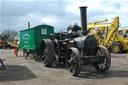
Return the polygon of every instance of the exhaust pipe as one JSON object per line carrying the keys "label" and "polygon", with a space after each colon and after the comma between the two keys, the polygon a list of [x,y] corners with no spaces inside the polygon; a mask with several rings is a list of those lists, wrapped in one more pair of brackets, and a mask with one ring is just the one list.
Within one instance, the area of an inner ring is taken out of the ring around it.
{"label": "exhaust pipe", "polygon": [[28,22],[28,29],[30,29],[30,22]]}
{"label": "exhaust pipe", "polygon": [[83,32],[87,32],[87,14],[86,9],[87,11],[87,6],[82,6],[84,7],[80,7],[80,11],[81,21],[81,31]]}

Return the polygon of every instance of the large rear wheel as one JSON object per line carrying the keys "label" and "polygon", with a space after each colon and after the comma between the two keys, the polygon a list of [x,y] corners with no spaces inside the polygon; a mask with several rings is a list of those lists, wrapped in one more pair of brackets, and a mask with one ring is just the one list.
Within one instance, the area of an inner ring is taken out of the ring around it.
{"label": "large rear wheel", "polygon": [[54,47],[51,40],[47,39],[49,40],[45,40],[42,46],[43,49],[45,49],[40,51],[44,53],[42,53],[43,55],[41,57],[41,61],[44,65],[45,67],[49,67],[53,64],[54,60]]}
{"label": "large rear wheel", "polygon": [[81,67],[81,60],[79,50],[76,48],[71,48],[70,52],[68,54],[66,61],[66,66],[68,70],[71,74],[73,76],[78,76],[79,73],[80,75]]}
{"label": "large rear wheel", "polygon": [[97,56],[104,56],[104,58],[102,62],[100,63],[98,63],[94,64],[95,68],[98,72],[104,72],[108,70],[110,68],[111,64],[111,57],[109,52],[106,47],[100,47],[100,48],[97,53]]}

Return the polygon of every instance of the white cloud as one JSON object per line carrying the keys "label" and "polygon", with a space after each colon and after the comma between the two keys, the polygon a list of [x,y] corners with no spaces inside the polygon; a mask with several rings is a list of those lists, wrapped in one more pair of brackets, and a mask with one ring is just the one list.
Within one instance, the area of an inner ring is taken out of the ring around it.
{"label": "white cloud", "polygon": [[123,28],[127,27],[127,23],[128,19],[127,21],[128,10],[127,12],[128,7],[127,2],[128,4],[128,0],[73,0],[69,2],[71,3],[67,6],[67,11],[75,15],[79,15],[80,13],[79,7],[82,6],[86,6],[88,7],[87,11],[88,13],[87,17],[88,15],[88,22],[91,22],[104,19],[106,18],[110,19],[111,18],[115,18],[113,17],[119,16],[120,18],[120,20],[119,20],[122,25],[121,24],[121,28]]}
{"label": "white cloud", "polygon": [[[59,0],[0,0],[1,1],[27,1],[25,2],[30,1],[61,1]],[[68,0],[62,0],[65,1],[70,1]]]}
{"label": "white cloud", "polygon": [[[128,10],[127,12],[128,7],[127,2],[128,4],[128,0],[2,0],[2,9],[3,9],[1,14],[2,18],[1,20],[2,20],[0,24],[2,31],[6,29],[14,29],[18,31],[22,29],[26,29],[27,27],[27,22],[29,21],[31,25],[31,27],[33,27],[37,25],[44,24],[44,23],[47,24],[51,25],[55,27],[55,31],[66,29],[68,25],[73,24],[76,22],[77,23],[80,25],[80,11],[79,7],[82,6],[87,6],[88,20],[88,22],[91,22],[101,20],[108,18],[113,18],[117,16],[121,17],[120,18],[121,28],[123,28],[128,27],[127,23],[128,19],[127,21]],[[24,1],[22,2],[17,2],[19,1]],[[24,2],[26,1],[31,1],[29,2]],[[8,2],[8,1],[12,1],[13,2]]]}
{"label": "white cloud", "polygon": [[42,17],[40,20],[40,22],[47,24],[53,24],[57,23],[56,17],[54,16],[44,16],[46,17]]}
{"label": "white cloud", "polygon": [[72,3],[68,6],[67,7],[67,11],[68,11],[74,14],[79,14],[79,7],[84,6],[86,6],[91,9],[92,7],[92,9],[96,8],[94,9],[99,8],[100,8],[100,5],[103,0],[73,0],[69,3]]}
{"label": "white cloud", "polygon": [[[65,12],[65,7],[67,6],[68,2],[67,0],[39,0],[33,1],[27,2],[19,0],[4,0],[2,3],[2,11],[1,13],[2,19],[1,18],[0,20],[2,20],[2,24],[1,22],[0,25],[1,27],[0,26],[1,31],[8,29],[13,29],[18,31],[24,29],[28,28],[27,27],[27,22],[29,21],[31,25],[31,27],[38,26],[36,25],[44,24],[44,23],[55,27],[57,29],[61,29],[59,30],[66,28],[64,27],[68,25],[67,24],[71,21],[72,21],[73,17],[69,22],[68,18],[71,18],[69,17],[73,15],[69,15],[69,14]],[[3,29],[1,28],[4,28],[5,29]],[[22,2],[19,2],[20,1]],[[63,10],[60,10],[61,9]]]}

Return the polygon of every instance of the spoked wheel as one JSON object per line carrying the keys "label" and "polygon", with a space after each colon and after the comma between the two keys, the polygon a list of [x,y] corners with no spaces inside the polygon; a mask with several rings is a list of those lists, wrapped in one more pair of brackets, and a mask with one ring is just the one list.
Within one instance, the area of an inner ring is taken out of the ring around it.
{"label": "spoked wheel", "polygon": [[43,45],[44,49],[43,51],[42,49],[43,55],[41,56],[41,60],[45,67],[49,67],[53,64],[54,60],[54,48],[52,43],[51,40],[46,40],[45,43],[44,47]]}
{"label": "spoked wheel", "polygon": [[23,56],[25,56],[26,51],[27,50],[23,49]]}
{"label": "spoked wheel", "polygon": [[47,66],[46,64],[48,63],[47,59],[48,61],[48,51],[49,50],[45,49],[44,54],[42,57],[42,60],[43,64]]}
{"label": "spoked wheel", "polygon": [[78,76],[79,73],[80,75],[81,67],[81,61],[80,54],[78,50],[79,49],[73,48],[71,48],[71,52],[70,50],[68,57],[67,55],[66,64],[66,66],[68,70],[71,74],[73,76]]}
{"label": "spoked wheel", "polygon": [[100,48],[97,53],[97,55],[101,56],[105,56],[102,62],[100,63],[94,64],[95,68],[98,72],[104,72],[108,70],[110,68],[111,64],[111,57],[109,52],[106,47],[100,47]]}
{"label": "spoked wheel", "polygon": [[29,54],[26,49],[23,49],[23,55],[25,58],[26,60],[28,58]]}
{"label": "spoked wheel", "polygon": [[24,54],[25,59],[27,59],[29,55],[28,51],[27,53],[26,51]]}

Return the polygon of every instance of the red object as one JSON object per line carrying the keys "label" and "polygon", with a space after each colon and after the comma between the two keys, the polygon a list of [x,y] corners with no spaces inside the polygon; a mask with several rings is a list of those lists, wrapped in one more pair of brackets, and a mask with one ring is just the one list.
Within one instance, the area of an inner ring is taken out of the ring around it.
{"label": "red object", "polygon": [[128,55],[125,57],[128,58]]}
{"label": "red object", "polygon": [[18,50],[16,46],[14,48],[14,55],[17,56],[18,54]]}

